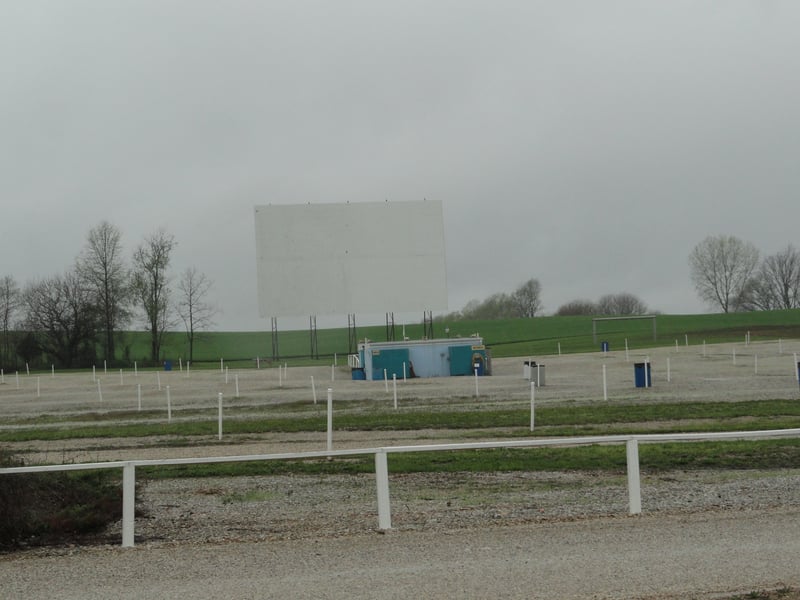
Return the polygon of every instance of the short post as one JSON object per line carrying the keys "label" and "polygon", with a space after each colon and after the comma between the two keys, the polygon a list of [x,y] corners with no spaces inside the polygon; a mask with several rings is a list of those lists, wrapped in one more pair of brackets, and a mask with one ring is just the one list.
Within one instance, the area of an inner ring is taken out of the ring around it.
{"label": "short post", "polygon": [[134,372],[136,377],[138,377],[138,366],[137,361],[134,361]]}
{"label": "short post", "polygon": [[685,344],[688,349],[689,344],[688,339],[688,334],[685,334]]}
{"label": "short post", "polygon": [[239,399],[239,378],[238,374],[239,373],[235,374],[235,398]]}
{"label": "short post", "polygon": [[394,403],[394,407],[396,410],[398,405],[397,400],[397,378],[396,374],[393,373],[393,391]]}
{"label": "short post", "polygon": [[312,390],[313,402],[316,406],[317,402],[317,397],[315,385],[314,377],[312,374],[311,379],[311,384]]}
{"label": "short post", "polygon": [[629,357],[629,353],[628,340],[629,339],[625,338],[625,346],[626,362],[628,362],[630,361]]}
{"label": "short post", "polygon": [[671,382],[671,368],[670,359],[671,358],[667,357],[667,383]]}
{"label": "short post", "polygon": [[403,362],[403,381],[406,382],[407,380],[407,373],[406,362]]}
{"label": "short post", "polygon": [[225,384],[228,384],[229,382],[229,370],[228,366],[225,366]]}
{"label": "short post", "polygon": [[171,401],[170,386],[168,385],[167,384],[166,389],[167,408],[168,414],[168,422],[171,422],[172,414],[171,405]]}
{"label": "short post", "polygon": [[478,374],[478,370],[476,367],[474,370],[475,390],[475,395],[476,399],[479,398],[479,385]]}
{"label": "short post", "polygon": [[605,364],[603,364],[602,367],[603,389],[603,398],[606,403],[608,399],[607,386],[607,368]]}
{"label": "short post", "polygon": [[532,432],[534,431],[535,421],[535,383],[531,382],[530,386],[531,390],[530,397],[530,431]]}
{"label": "short post", "polygon": [[388,374],[387,369],[384,369],[383,371],[385,386],[385,390],[388,394],[389,389],[388,388]]}
{"label": "short post", "polygon": [[644,367],[644,372],[645,388],[651,387],[650,368],[650,360],[649,356],[645,358]]}
{"label": "short post", "polygon": [[757,375],[758,375],[758,354],[754,355],[754,374]]}
{"label": "short post", "polygon": [[141,383],[137,384],[137,391],[138,407],[138,411],[142,411],[142,402]]}
{"label": "short post", "polygon": [[562,343],[558,342],[558,355],[561,356],[561,344]]}
{"label": "short post", "polygon": [[638,443],[636,439],[631,439],[626,442],[627,473],[629,493],[629,514],[641,514],[641,493],[639,463]]}
{"label": "short post", "polygon": [[[800,369],[799,369],[795,371],[795,377],[797,381],[800,381]],[[797,354],[798,353],[794,353],[794,363],[798,365]]]}
{"label": "short post", "polygon": [[282,388],[283,383],[283,379],[282,368],[280,364],[278,366],[279,383],[279,387]]}
{"label": "short post", "polygon": [[182,357],[179,357],[179,371],[182,372],[183,370]]}
{"label": "short post", "polygon": [[223,422],[223,395],[220,391],[218,394],[218,440],[222,440]]}
{"label": "short post", "polygon": [[123,496],[122,519],[122,547],[134,547],[135,517],[135,465],[129,462],[124,464],[123,469]]}
{"label": "short post", "polygon": [[[107,360],[104,360],[104,374],[107,374]],[[27,364],[26,365],[27,367]]]}
{"label": "short post", "polygon": [[676,354],[679,350],[678,341],[676,337],[675,342],[675,348]]}
{"label": "short post", "polygon": [[332,388],[328,388],[327,391],[327,450],[332,452],[333,448],[333,406],[332,402],[333,396],[332,397],[333,392]]}
{"label": "short post", "polygon": [[331,365],[331,380],[332,382],[335,381],[335,364],[333,365]]}
{"label": "short post", "polygon": [[220,358],[220,373],[223,373],[224,371],[224,363],[223,358]]}
{"label": "short post", "polygon": [[94,364],[92,367],[92,381],[95,382],[97,381],[96,374],[96,367]]}
{"label": "short post", "polygon": [[735,365],[736,365],[736,351],[735,346],[732,351],[732,364]]}
{"label": "short post", "polygon": [[55,365],[51,364],[51,378],[53,378],[55,377],[54,366]]}
{"label": "short post", "polygon": [[158,371],[156,371],[157,379],[157,383],[158,391],[161,391],[162,387],[161,385],[160,372]]}
{"label": "short post", "polygon": [[257,368],[257,370],[260,370],[260,358],[258,355],[256,358]]}
{"label": "short post", "polygon": [[391,514],[388,475],[388,467],[387,454],[385,450],[378,450],[375,455],[375,464],[377,495],[378,509],[379,529],[384,530],[391,529]]}
{"label": "short post", "polygon": [[101,387],[101,383],[100,379],[97,379],[97,388],[99,400],[102,404],[103,400],[102,391]]}

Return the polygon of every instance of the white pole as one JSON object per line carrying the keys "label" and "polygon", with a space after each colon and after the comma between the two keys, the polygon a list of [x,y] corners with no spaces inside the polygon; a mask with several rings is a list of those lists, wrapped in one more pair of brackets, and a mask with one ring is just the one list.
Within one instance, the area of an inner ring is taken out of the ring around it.
{"label": "white pole", "polygon": [[797,353],[794,353],[794,361],[793,365],[795,377],[796,379],[800,379],[800,369],[797,369]]}
{"label": "white pole", "polygon": [[135,376],[138,377],[138,365],[136,361],[134,361],[134,368]]}
{"label": "white pole", "polygon": [[535,385],[532,381],[530,387],[531,388],[530,397],[530,431],[533,432],[535,423]]}
{"label": "white pole", "polygon": [[256,358],[257,366],[257,370],[260,370],[260,357],[257,356]]}
{"label": "white pole", "polygon": [[479,396],[479,390],[478,373],[478,369],[476,368],[474,369],[475,389],[475,397],[478,398]]}
{"label": "white pole", "polygon": [[667,382],[671,382],[671,368],[670,359],[671,358],[667,357]]}
{"label": "white pole", "polygon": [[380,449],[375,455],[377,496],[379,523],[379,529],[384,530],[391,529],[391,517],[388,475],[387,453]]}
{"label": "white pole", "polygon": [[608,401],[607,386],[607,368],[605,364],[603,364],[602,367],[603,389],[603,397],[604,401]]}
{"label": "white pole", "polygon": [[641,498],[640,475],[639,464],[638,441],[634,439],[626,441],[627,474],[629,493],[629,514],[637,514],[641,513]]}
{"label": "white pole", "polygon": [[131,463],[125,463],[123,467],[123,491],[122,524],[122,547],[134,547],[135,507],[135,465]]}
{"label": "white pole", "polygon": [[119,370],[120,376],[120,385],[123,385],[124,383],[123,374],[123,370],[121,369]]}
{"label": "white pole", "polygon": [[406,364],[407,363],[403,362],[403,379],[405,383],[407,380],[407,371]]}
{"label": "white pole", "polygon": [[396,374],[393,373],[393,390],[394,404],[394,408],[397,409],[397,378]]}
{"label": "white pole", "polygon": [[327,391],[327,449],[332,452],[333,446],[333,433],[332,429],[333,423],[333,406],[332,402],[333,398],[333,393],[332,388],[328,388]]}
{"label": "white pole", "polygon": [[749,345],[750,341],[750,331],[748,331],[746,335],[746,345]]}
{"label": "white pole", "polygon": [[389,389],[388,388],[388,376],[387,369],[384,369],[383,374],[384,374],[385,390],[388,394]]}
{"label": "white pole", "polygon": [[141,384],[137,384],[137,393],[138,407],[138,411],[141,411],[142,407],[142,405]]}
{"label": "white pole", "polygon": [[99,379],[97,381],[97,388],[99,400],[102,404],[103,400],[102,391],[101,387],[101,383]]}
{"label": "white pole", "polygon": [[316,406],[317,402],[317,397],[315,385],[314,377],[312,374],[311,379],[311,383],[313,399],[313,402]]}
{"label": "white pole", "polygon": [[224,363],[223,358],[220,358],[220,373],[223,373],[224,371]]}
{"label": "white pole", "polygon": [[4,370],[2,369],[0,369],[0,383],[4,384],[5,383],[4,378]]}
{"label": "white pole", "polygon": [[55,374],[54,370],[54,366],[55,365],[51,364],[51,378],[54,378]]}
{"label": "white pole", "polygon": [[558,353],[560,357],[561,355],[561,344],[562,343],[558,342]]}
{"label": "white pole", "polygon": [[222,440],[223,422],[223,394],[218,392],[218,440]]}
{"label": "white pole", "polygon": [[284,365],[284,379],[287,380],[288,380],[288,363],[285,362]]}
{"label": "white pole", "polygon": [[626,362],[629,362],[629,353],[628,340],[629,339],[625,338],[625,346]]}
{"label": "white pole", "polygon": [[334,365],[331,366],[331,380],[332,382],[335,381],[335,362]]}
{"label": "white pole", "polygon": [[338,366],[338,354],[336,353],[334,353],[334,366]]}
{"label": "white pole", "polygon": [[104,374],[107,374],[107,362],[108,361],[104,360]]}
{"label": "white pole", "polygon": [[26,361],[26,370],[27,376],[30,376],[30,370],[29,365]]}
{"label": "white pole", "polygon": [[18,390],[20,389],[19,376],[19,372],[17,371],[15,371],[16,385],[16,389]]}
{"label": "white pole", "polygon": [[156,370],[158,391],[161,391],[162,387],[161,388],[160,372]]}
{"label": "white pole", "polygon": [[645,387],[650,387],[651,381],[650,383],[649,370],[649,363],[650,361],[649,356],[645,358],[644,368],[645,367],[644,375],[645,377]]}
{"label": "white pole", "polygon": [[40,391],[40,378],[41,377],[37,376],[37,398],[39,398],[41,396]]}
{"label": "white pole", "polygon": [[239,373],[235,374],[235,398],[239,399],[239,378],[238,374]]}
{"label": "white pole", "polygon": [[167,385],[166,388],[167,407],[168,415],[168,422],[171,422],[172,415],[171,404],[171,400],[170,387],[171,386]]}
{"label": "white pole", "polygon": [[225,366],[225,384],[228,384],[229,382],[229,371],[228,366]]}
{"label": "white pole", "polygon": [[733,365],[736,365],[736,351],[735,346],[732,351],[732,361]]}
{"label": "white pole", "polygon": [[191,361],[187,361],[186,367],[187,367],[186,372],[186,376],[188,379],[190,371],[190,367]]}
{"label": "white pole", "polygon": [[283,383],[283,377],[282,368],[280,364],[278,366],[279,383],[279,387],[283,388],[282,387]]}
{"label": "white pole", "polygon": [[688,338],[688,334],[685,334],[685,344],[687,348],[689,345]]}
{"label": "white pole", "polygon": [[95,382],[97,381],[96,374],[96,367],[97,366],[93,365],[92,370],[92,378],[93,382]]}
{"label": "white pole", "polygon": [[679,350],[678,340],[676,337],[675,342],[675,348],[676,354]]}
{"label": "white pole", "polygon": [[182,357],[179,357],[179,371],[182,372],[183,370]]}

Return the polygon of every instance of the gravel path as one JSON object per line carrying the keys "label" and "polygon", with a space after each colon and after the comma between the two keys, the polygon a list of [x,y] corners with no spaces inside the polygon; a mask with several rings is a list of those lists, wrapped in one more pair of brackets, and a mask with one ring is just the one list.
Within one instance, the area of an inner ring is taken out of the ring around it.
{"label": "gravel path", "polygon": [[479,473],[393,475],[391,479],[393,530],[377,533],[375,488],[372,476],[285,476],[189,479],[146,482],[142,488],[135,549],[121,549],[119,527],[110,530],[106,545],[33,550],[0,556],[0,595],[4,598],[197,598],[562,598],[712,598],[724,594],[800,584],[800,471],[677,472],[643,476],[643,516],[628,517],[624,476],[592,473]]}
{"label": "gravel path", "polygon": [[189,597],[199,600],[222,598],[285,598],[350,599],[439,598],[654,599],[713,598],[723,594],[799,584],[800,529],[797,508],[758,511],[697,513],[689,515],[658,515],[633,518],[608,518],[444,531],[402,531],[385,535],[367,534],[335,538],[221,544],[142,546],[132,549],[75,549],[67,555],[41,557],[15,556],[0,559],[0,587],[5,598],[48,599],[155,599]]}

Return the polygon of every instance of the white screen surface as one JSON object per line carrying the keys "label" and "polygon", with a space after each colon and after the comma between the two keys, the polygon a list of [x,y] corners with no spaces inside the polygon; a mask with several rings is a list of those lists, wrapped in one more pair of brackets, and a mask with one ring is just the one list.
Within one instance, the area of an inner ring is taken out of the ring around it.
{"label": "white screen surface", "polygon": [[255,219],[259,310],[261,317],[279,317],[435,310],[446,310],[447,304],[444,233],[441,201],[436,201],[353,203],[255,206]]}

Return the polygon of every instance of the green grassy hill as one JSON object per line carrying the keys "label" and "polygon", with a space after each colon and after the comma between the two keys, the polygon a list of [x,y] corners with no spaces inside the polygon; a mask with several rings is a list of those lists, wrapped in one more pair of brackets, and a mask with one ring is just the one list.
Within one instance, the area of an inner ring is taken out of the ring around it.
{"label": "green grassy hill", "polygon": [[[476,333],[483,337],[495,357],[557,354],[560,349],[563,354],[598,350],[600,341],[608,341],[612,350],[624,348],[626,338],[631,348],[671,345],[675,343],[696,345],[744,340],[749,331],[751,341],[800,338],[800,309],[789,310],[725,314],[685,315],[657,315],[656,320],[656,337],[654,341],[651,320],[603,321],[597,322],[597,341],[592,336],[592,318],[586,316],[474,321],[436,322],[434,328],[435,337],[467,337]],[[243,366],[252,363],[257,356],[265,360],[273,355],[271,331],[259,332],[207,332],[196,339],[194,363],[196,367],[217,365],[220,359]],[[348,350],[348,333],[346,328],[317,330],[319,361],[310,360],[311,345],[309,331],[280,331],[278,335],[279,357],[297,364],[331,363],[335,353],[343,360]],[[121,346],[129,359],[146,365],[149,349],[149,338],[145,332],[126,332]],[[188,345],[183,332],[168,333],[163,346],[163,359],[175,361],[188,357]],[[358,327],[358,339],[385,340],[385,326]],[[421,324],[405,326],[407,336],[413,339],[422,338],[423,328]]]}

